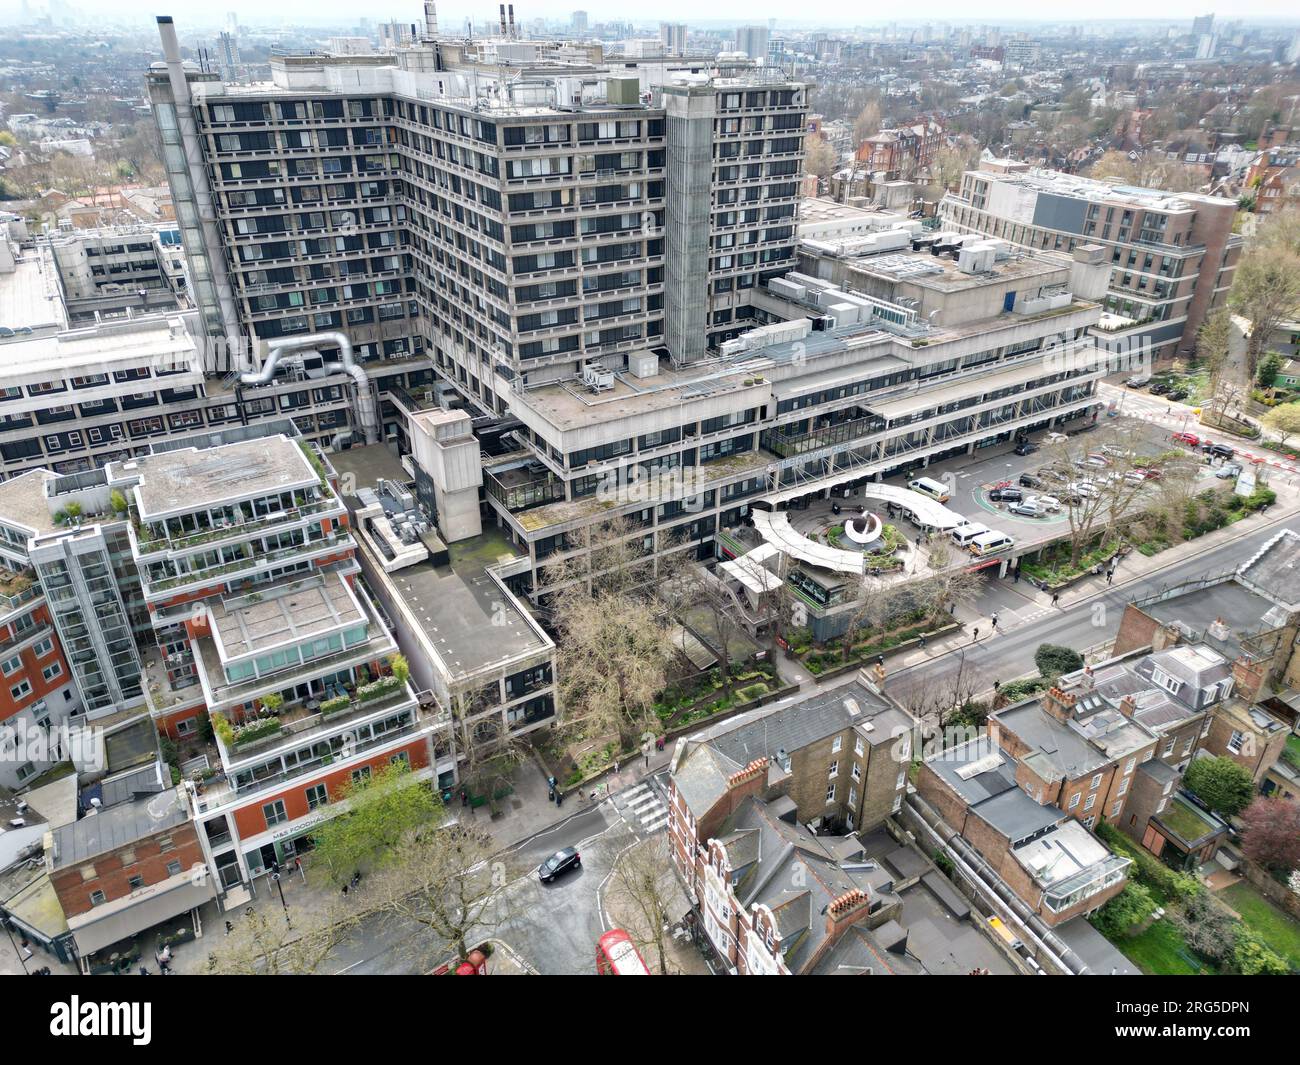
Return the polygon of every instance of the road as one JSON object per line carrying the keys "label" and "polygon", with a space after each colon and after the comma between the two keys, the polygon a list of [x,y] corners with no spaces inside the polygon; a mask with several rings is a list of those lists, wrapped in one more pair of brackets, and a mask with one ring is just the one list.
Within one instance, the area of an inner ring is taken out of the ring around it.
{"label": "road", "polygon": [[1081,650],[1114,640],[1125,606],[1132,600],[1189,579],[1232,570],[1284,527],[1300,530],[1300,519],[1292,514],[1254,529],[1246,535],[1134,580],[1125,581],[1122,562],[1114,585],[1063,608],[1046,607],[1030,598],[1031,588],[1023,589],[1005,579],[992,582],[980,601],[981,609],[999,612],[999,634],[989,639],[989,624],[980,625],[981,639],[927,660],[892,671],[886,687],[923,673],[928,683],[947,683],[965,662],[990,682],[995,678],[1006,681],[1035,671],[1033,653],[1041,643],[1053,643]]}
{"label": "road", "polygon": [[[506,942],[526,964],[547,975],[581,975],[594,973],[595,943],[607,928],[602,913],[602,889],[618,856],[640,837],[626,818],[625,810],[630,808],[624,793],[582,810],[560,824],[493,857],[493,873],[506,879],[485,929],[470,939],[494,938]],[[335,973],[405,975],[424,973],[455,952],[422,926],[381,916],[368,917],[336,951],[329,970]],[[540,862],[555,851],[570,846],[578,847],[583,866],[550,884],[541,884],[535,871]]]}

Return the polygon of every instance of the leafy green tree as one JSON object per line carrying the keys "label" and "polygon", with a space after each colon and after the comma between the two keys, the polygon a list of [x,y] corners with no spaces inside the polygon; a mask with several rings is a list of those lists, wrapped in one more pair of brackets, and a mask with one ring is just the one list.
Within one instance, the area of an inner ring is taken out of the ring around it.
{"label": "leafy green tree", "polygon": [[414,779],[405,762],[398,762],[373,772],[369,779],[355,781],[345,786],[335,801],[349,802],[348,811],[325,822],[313,832],[316,861],[325,867],[336,882],[345,883],[355,872],[376,870],[394,861],[410,838],[420,829],[438,821],[443,810],[426,783]]}
{"label": "leafy green tree", "polygon": [[1282,368],[1284,360],[1277,352],[1268,352],[1260,361],[1257,374],[1256,383],[1260,388],[1270,388],[1274,386],[1276,376]]}
{"label": "leafy green tree", "polygon": [[1098,910],[1091,918],[1092,924],[1105,935],[1113,937],[1122,935],[1151,916],[1157,907],[1149,889],[1136,881],[1129,881],[1121,892]]}
{"label": "leafy green tree", "polygon": [[1226,816],[1233,816],[1250,804],[1256,792],[1252,775],[1229,757],[1196,758],[1188,768],[1184,780],[1185,786],[1214,810]]}
{"label": "leafy green tree", "polygon": [[1233,955],[1234,966],[1241,975],[1287,975],[1291,972],[1288,962],[1261,940],[1255,932],[1246,926],[1238,927]]}
{"label": "leafy green tree", "polygon": [[1290,437],[1300,432],[1300,402],[1291,402],[1274,407],[1263,417],[1262,421],[1265,426],[1279,434],[1279,443],[1284,445]]}
{"label": "leafy green tree", "polygon": [[1046,678],[1052,678],[1082,669],[1084,665],[1084,658],[1079,652],[1071,648],[1058,645],[1042,644],[1035,651],[1035,664],[1042,676]]}

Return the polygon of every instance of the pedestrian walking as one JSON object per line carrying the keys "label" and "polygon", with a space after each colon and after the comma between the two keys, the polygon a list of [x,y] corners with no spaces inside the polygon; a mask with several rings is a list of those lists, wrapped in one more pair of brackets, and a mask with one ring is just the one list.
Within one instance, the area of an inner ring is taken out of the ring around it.
{"label": "pedestrian walking", "polygon": [[592,804],[596,804],[598,797],[598,787],[592,787],[590,794],[590,800]]}
{"label": "pedestrian walking", "polygon": [[644,753],[644,767],[648,769],[649,761],[649,753],[648,748]]}
{"label": "pedestrian walking", "polygon": [[1060,596],[1059,597],[1059,593],[1052,593],[1051,605],[1055,607],[1058,605]]}
{"label": "pedestrian walking", "polygon": [[1106,575],[1108,585],[1113,584],[1114,574],[1114,569],[1112,568],[1107,570]]}
{"label": "pedestrian walking", "polygon": [[973,641],[977,642],[979,637],[979,627],[973,627],[972,634]]}
{"label": "pedestrian walking", "polygon": [[999,622],[999,616],[996,611],[991,614],[991,626],[993,630],[997,629]]}
{"label": "pedestrian walking", "polygon": [[231,921],[227,920],[225,922],[225,933],[227,936],[233,932],[234,927]]}

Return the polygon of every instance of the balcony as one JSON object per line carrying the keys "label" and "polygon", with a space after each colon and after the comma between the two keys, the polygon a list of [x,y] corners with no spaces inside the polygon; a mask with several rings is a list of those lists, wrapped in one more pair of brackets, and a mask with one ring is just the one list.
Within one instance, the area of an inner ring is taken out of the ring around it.
{"label": "balcony", "polygon": [[280,562],[291,561],[308,561],[323,552],[352,548],[356,545],[350,534],[344,531],[337,531],[299,545],[251,555],[238,560],[196,571],[154,580],[142,572],[141,577],[142,592],[146,599],[164,594],[171,595],[188,588],[210,586],[217,582],[230,584],[241,574],[250,574]]}
{"label": "balcony", "polygon": [[246,537],[263,530],[282,527],[290,523],[316,515],[343,514],[346,508],[332,494],[327,498],[295,506],[286,510],[255,518],[245,513],[245,520],[214,520],[212,527],[173,535],[157,535],[155,531],[139,525],[138,516],[132,511],[131,533],[137,558],[183,551],[203,546],[211,546]]}
{"label": "balcony", "polygon": [[519,511],[565,498],[564,482],[543,466],[532,463],[495,470],[485,470],[485,486],[489,496],[511,511]]}

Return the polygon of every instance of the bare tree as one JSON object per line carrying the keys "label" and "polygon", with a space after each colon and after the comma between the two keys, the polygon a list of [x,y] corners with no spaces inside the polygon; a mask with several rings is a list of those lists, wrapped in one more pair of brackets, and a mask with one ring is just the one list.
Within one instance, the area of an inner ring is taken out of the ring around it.
{"label": "bare tree", "polygon": [[976,573],[952,564],[952,549],[946,544],[939,543],[931,547],[929,557],[931,568],[938,572],[917,585],[917,602],[927,610],[931,624],[939,624],[945,617],[955,615],[957,608],[971,604],[978,596],[983,587],[983,581]]}
{"label": "bare tree", "polygon": [[233,930],[218,943],[208,956],[207,973],[218,975],[319,975],[340,944],[356,926],[357,914],[333,904],[323,912],[294,911],[292,922],[285,920],[276,902],[244,914],[234,924]]}
{"label": "bare tree", "polygon": [[975,706],[977,697],[991,686],[984,672],[966,659],[965,654],[958,654],[955,670],[937,671],[930,668],[909,671],[895,682],[886,682],[890,696],[923,724],[942,729],[951,724],[954,717],[970,713]]}
{"label": "bare tree", "polygon": [[621,855],[615,864],[608,890],[608,905],[627,917],[628,925],[625,929],[639,948],[646,952],[653,948],[654,958],[651,963],[661,975],[668,975],[668,960],[669,926],[674,903],[682,891],[670,859],[668,835],[661,833],[630,848]]}
{"label": "bare tree", "polygon": [[863,578],[861,582],[862,594],[849,615],[848,623],[842,639],[842,658],[846,663],[851,657],[853,645],[864,627],[875,631],[882,637],[892,622],[897,620],[910,601],[910,594],[900,585],[886,585]]}
{"label": "bare tree", "polygon": [[[501,889],[509,879],[504,864],[492,861],[493,839],[476,826],[457,822],[431,828],[415,839],[400,862],[382,870],[363,885],[362,898],[400,926],[418,925],[433,933],[440,942],[433,950],[453,949],[461,959],[471,950],[471,940],[486,939],[512,916]],[[432,963],[442,959],[435,955],[428,960]]]}

